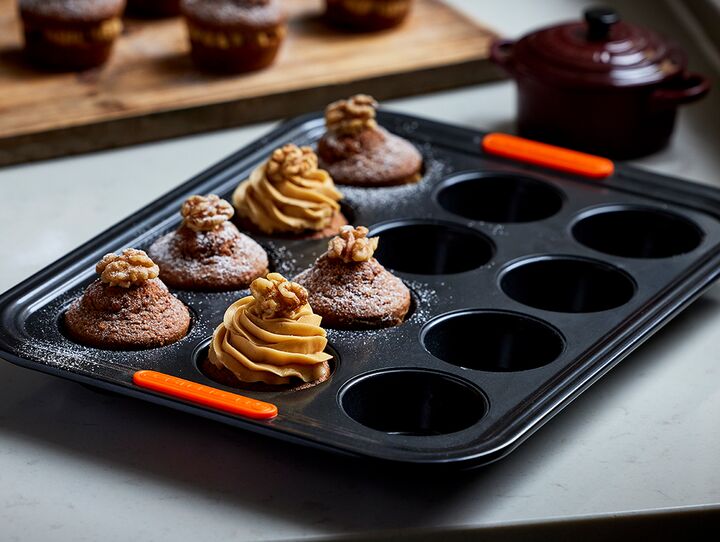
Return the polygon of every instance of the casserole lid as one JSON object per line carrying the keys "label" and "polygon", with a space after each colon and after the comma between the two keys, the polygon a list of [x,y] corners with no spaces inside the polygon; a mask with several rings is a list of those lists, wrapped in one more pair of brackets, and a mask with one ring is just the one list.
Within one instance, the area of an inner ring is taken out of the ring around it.
{"label": "casserole lid", "polygon": [[683,52],[673,44],[652,31],[620,20],[619,14],[610,8],[596,7],[584,11],[584,21],[577,21],[544,28],[525,36],[512,46],[512,63],[515,70],[540,79],[552,79],[557,83],[575,86],[608,87],[623,87],[655,84],[685,71],[687,61]]}

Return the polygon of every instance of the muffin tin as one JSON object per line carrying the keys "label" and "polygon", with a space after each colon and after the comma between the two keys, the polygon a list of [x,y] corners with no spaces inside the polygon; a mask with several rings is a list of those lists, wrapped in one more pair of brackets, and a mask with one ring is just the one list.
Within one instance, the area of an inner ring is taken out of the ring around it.
{"label": "muffin tin", "polygon": [[[484,133],[380,110],[379,124],[415,143],[425,156],[424,178],[418,185],[379,189],[345,188],[345,212],[355,224],[368,225],[381,239],[376,258],[405,281],[413,293],[412,313],[402,326],[380,330],[327,332],[334,370],[329,382],[299,392],[238,392],[278,406],[279,416],[269,420],[248,419],[137,387],[132,380],[135,371],[149,369],[229,391],[237,391],[212,382],[196,366],[206,354],[210,337],[228,305],[248,291],[217,293],[174,291],[192,310],[193,324],[187,337],[171,346],[141,351],[100,350],[76,344],[64,336],[59,321],[67,305],[95,278],[94,265],[105,253],[128,247],[147,248],[155,239],[179,225],[179,206],[190,193],[217,193],[226,197],[273,149],[285,143],[314,144],[323,132],[323,117],[318,113],[295,119],[184,184],[0,297],[0,355],[16,364],[210,418],[245,429],[346,454],[410,464],[468,467],[487,463],[504,456],[698,296],[717,277],[720,260],[720,191],[617,164],[613,176],[596,181],[488,155],[480,151]],[[268,251],[273,269],[290,278],[309,266],[326,248],[327,240],[293,240],[254,236]]]}

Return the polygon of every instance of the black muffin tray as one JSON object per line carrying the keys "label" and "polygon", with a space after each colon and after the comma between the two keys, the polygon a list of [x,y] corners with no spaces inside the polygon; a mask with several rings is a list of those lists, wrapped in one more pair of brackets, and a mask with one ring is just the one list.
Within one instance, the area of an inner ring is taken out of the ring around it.
{"label": "black muffin tray", "polygon": [[[381,110],[377,118],[384,127],[413,141],[425,156],[424,178],[418,185],[373,189],[340,187],[345,194],[344,212],[354,224],[367,225],[381,239],[376,258],[403,279],[414,294],[410,317],[396,328],[360,331],[327,331],[335,369],[329,381],[304,391],[237,392],[278,406],[279,416],[269,420],[246,419],[135,386],[132,379],[136,370],[150,369],[229,391],[238,391],[210,381],[197,367],[227,306],[248,292],[205,293],[174,291],[190,308],[194,319],[188,337],[171,346],[141,351],[109,351],[77,345],[64,336],[60,323],[64,309],[95,278],[94,265],[104,254],[128,247],[147,248],[155,239],[180,225],[179,207],[187,195],[213,193],[226,197],[273,149],[288,142],[313,146],[324,130],[321,114],[307,115],[287,123],[144,208],[0,297],[0,356],[16,364],[286,440],[347,454],[406,464],[470,467],[503,457],[697,297],[717,278],[720,259],[720,191],[618,164],[612,177],[596,180],[487,155],[480,150],[484,133]],[[288,240],[254,235],[268,251],[273,269],[290,278],[309,266],[326,248],[328,240]]]}

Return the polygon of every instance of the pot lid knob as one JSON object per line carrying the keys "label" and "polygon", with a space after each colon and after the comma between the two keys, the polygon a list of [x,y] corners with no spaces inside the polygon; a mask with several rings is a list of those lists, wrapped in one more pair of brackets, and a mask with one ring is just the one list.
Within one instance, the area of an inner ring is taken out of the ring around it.
{"label": "pot lid knob", "polygon": [[612,26],[620,21],[620,17],[616,10],[605,7],[597,7],[588,9],[584,13],[584,17],[587,24],[587,36],[588,40],[595,41],[603,40],[607,38]]}

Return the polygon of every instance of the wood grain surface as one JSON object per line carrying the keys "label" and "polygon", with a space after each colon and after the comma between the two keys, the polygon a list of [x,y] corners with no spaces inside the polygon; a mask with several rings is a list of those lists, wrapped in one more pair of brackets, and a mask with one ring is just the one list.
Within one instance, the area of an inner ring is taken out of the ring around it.
{"label": "wood grain surface", "polygon": [[398,29],[372,34],[344,33],[327,27],[321,19],[322,0],[286,0],[291,19],[289,32],[276,64],[264,71],[238,76],[216,76],[197,71],[189,59],[186,31],[180,19],[149,21],[126,19],[124,35],[118,40],[111,60],[105,67],[80,73],[48,73],[28,65],[23,57],[21,29],[14,0],[0,0],[0,166],[97,150],[257,122],[319,109],[332,100],[361,90],[383,99],[462,86],[500,77],[486,59],[494,33],[438,0],[417,0],[410,18]]}

